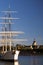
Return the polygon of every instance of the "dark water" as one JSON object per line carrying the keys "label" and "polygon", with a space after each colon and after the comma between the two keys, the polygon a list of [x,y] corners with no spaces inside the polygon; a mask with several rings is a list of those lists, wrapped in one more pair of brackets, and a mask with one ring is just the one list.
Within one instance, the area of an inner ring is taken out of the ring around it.
{"label": "dark water", "polygon": [[19,58],[18,62],[10,62],[0,61],[0,65],[43,65],[43,56],[19,56]]}

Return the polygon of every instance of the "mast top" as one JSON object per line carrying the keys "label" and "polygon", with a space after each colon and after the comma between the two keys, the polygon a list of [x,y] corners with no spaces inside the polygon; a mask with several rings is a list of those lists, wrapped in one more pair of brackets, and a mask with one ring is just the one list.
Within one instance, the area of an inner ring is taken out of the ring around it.
{"label": "mast top", "polygon": [[9,5],[9,10],[10,8],[10,3]]}

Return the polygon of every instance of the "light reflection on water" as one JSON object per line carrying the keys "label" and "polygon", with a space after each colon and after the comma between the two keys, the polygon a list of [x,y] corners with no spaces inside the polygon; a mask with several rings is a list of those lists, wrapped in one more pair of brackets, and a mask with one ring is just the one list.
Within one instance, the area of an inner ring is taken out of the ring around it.
{"label": "light reflection on water", "polygon": [[15,64],[13,65],[20,65],[18,61],[17,61],[13,63]]}

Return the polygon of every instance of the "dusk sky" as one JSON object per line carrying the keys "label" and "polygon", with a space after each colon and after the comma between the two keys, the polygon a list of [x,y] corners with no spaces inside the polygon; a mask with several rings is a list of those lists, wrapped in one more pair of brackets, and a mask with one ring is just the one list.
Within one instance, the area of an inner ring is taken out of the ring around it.
{"label": "dusk sky", "polygon": [[[9,9],[9,5],[10,3],[10,10],[14,10],[18,12],[16,13],[14,13],[13,16],[21,19],[17,20],[13,20],[12,23],[14,21],[15,24],[13,24],[13,29],[19,31],[23,31],[24,33],[25,34],[21,35],[21,39],[22,38],[28,39],[28,41],[23,43],[23,44],[30,45],[31,45],[34,39],[36,40],[37,44],[43,44],[43,0],[0,0],[0,11],[2,11],[8,10]],[[0,16],[3,14],[0,12]],[[0,22],[2,22],[1,19]],[[20,36],[19,35],[19,37],[20,37]]]}

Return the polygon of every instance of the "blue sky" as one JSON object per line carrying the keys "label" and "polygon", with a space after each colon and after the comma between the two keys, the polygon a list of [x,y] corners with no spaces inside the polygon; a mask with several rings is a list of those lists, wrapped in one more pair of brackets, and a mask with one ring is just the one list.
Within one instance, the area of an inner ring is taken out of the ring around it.
{"label": "blue sky", "polygon": [[[21,18],[19,19],[21,20],[16,20],[14,21],[15,23],[13,26],[14,31],[15,30],[24,31],[25,32],[22,36],[21,34],[21,38],[27,38],[28,40],[28,42],[22,44],[31,45],[34,39],[37,41],[37,44],[43,44],[43,0],[0,0],[0,11],[7,10],[8,10],[9,7],[9,3],[11,8],[9,9],[14,10],[16,10],[18,12],[12,15],[15,17]],[[1,12],[0,15],[1,17]],[[1,23],[1,19],[0,21]]]}

